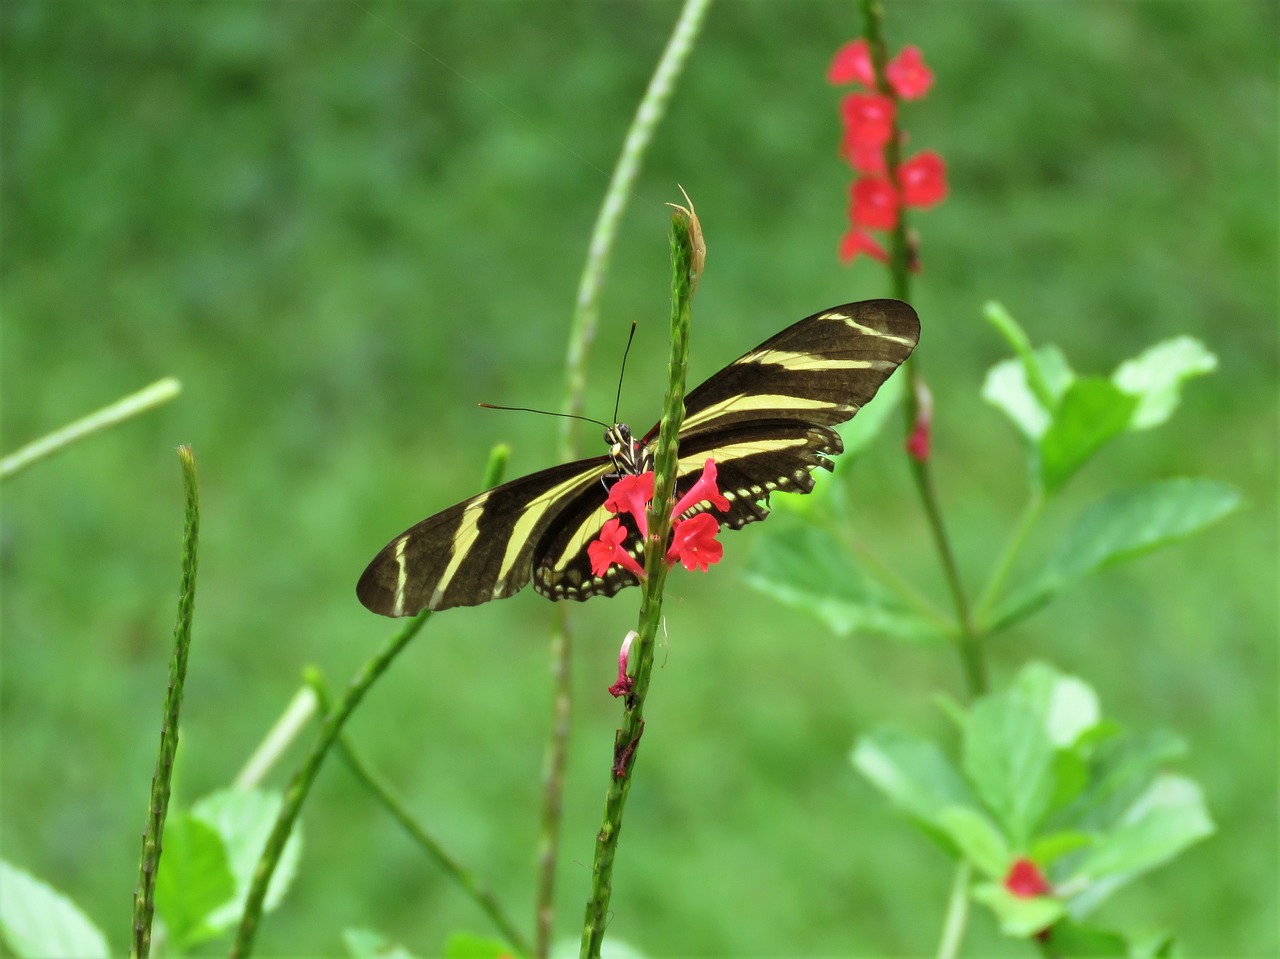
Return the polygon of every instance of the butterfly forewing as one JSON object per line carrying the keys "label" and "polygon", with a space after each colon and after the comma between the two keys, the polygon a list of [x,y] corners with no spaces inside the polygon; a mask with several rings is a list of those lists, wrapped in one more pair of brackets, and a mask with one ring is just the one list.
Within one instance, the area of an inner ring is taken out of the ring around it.
{"label": "butterfly forewing", "polygon": [[[897,300],[872,300],[828,309],[790,326],[721,370],[685,396],[686,417],[680,435],[677,496],[693,486],[710,457],[716,462],[718,487],[731,504],[728,513],[715,513],[723,526],[735,529],[768,516],[767,497],[774,491],[808,493],[813,487],[812,469],[832,469],[829,458],[843,451],[841,439],[832,427],[851,418],[913,350],[919,338],[919,322],[912,307]],[[582,600],[598,595],[612,595],[638,580],[616,564],[600,577],[593,573],[586,548],[611,516],[603,507],[607,489],[620,466],[606,456],[554,467],[505,484],[434,515],[398,536],[379,553],[358,582],[357,596],[372,611],[391,616],[411,615],[421,610],[478,604],[514,594],[533,578],[536,590],[547,598]],[[638,558],[639,535],[629,515],[621,515],[629,533],[624,545]],[[656,425],[637,450],[636,464],[647,462],[646,447],[657,435]],[[687,512],[711,511],[705,502]]]}

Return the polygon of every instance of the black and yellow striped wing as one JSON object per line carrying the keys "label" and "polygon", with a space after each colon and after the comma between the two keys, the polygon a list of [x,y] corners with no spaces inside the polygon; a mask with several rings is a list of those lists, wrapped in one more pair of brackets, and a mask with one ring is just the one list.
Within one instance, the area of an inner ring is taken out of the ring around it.
{"label": "black and yellow striped wing", "polygon": [[[723,526],[735,529],[768,516],[767,497],[773,491],[807,493],[813,488],[812,469],[833,467],[829,458],[844,450],[834,426],[851,418],[916,347],[920,327],[913,308],[897,300],[872,300],[833,308],[803,319],[734,361],[687,395],[685,420],[680,435],[678,493],[694,485],[708,456],[716,461],[719,487],[730,502],[730,512],[718,516]],[[552,599],[582,600],[598,595],[611,595],[638,581],[615,565],[602,578],[592,574],[586,548],[613,514],[604,509],[606,483],[618,472],[611,457],[602,456],[544,470],[499,486],[424,520],[391,541],[366,569],[357,586],[357,597],[371,611],[390,616],[412,615],[422,610],[474,605],[514,594],[532,579],[537,592]],[[642,440],[646,445],[656,438],[657,426]],[[639,542],[633,528],[627,542]]]}

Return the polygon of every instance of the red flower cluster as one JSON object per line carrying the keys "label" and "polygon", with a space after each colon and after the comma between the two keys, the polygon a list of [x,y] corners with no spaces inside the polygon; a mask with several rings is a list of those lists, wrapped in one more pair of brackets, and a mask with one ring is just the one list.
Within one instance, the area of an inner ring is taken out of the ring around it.
{"label": "red flower cluster", "polygon": [[[716,483],[717,472],[714,461],[708,457],[702,473],[690,489],[676,504],[673,510],[672,542],[664,558],[671,566],[680,561],[687,570],[706,570],[721,559],[724,547],[715,539],[719,531],[719,522],[707,512],[699,513],[687,519],[679,519],[684,513],[705,500],[722,512],[730,510],[730,503],[720,492]],[[642,538],[648,536],[647,513],[654,489],[654,473],[624,476],[613,486],[605,503],[606,509],[615,513],[626,512],[632,515]],[[644,567],[622,546],[629,532],[618,518],[606,522],[597,540],[587,545],[593,573],[600,576],[615,562],[641,579],[645,577]]]}
{"label": "red flower cluster", "polygon": [[840,153],[859,175],[850,189],[850,229],[840,240],[840,258],[844,263],[863,253],[885,263],[889,256],[867,230],[890,230],[896,227],[901,206],[926,207],[939,203],[947,194],[945,163],[935,151],[922,151],[889,171],[885,161],[885,147],[894,138],[897,101],[922,98],[932,85],[933,75],[925,64],[917,47],[907,46],[886,66],[886,78],[893,95],[879,94],[867,40],[860,39],[844,45],[834,56],[826,77],[834,85],[859,84],[872,92],[848,94],[840,103],[844,131]]}
{"label": "red flower cluster", "polygon": [[1033,861],[1025,858],[1018,858],[1012,864],[1003,882],[1004,888],[1014,896],[1020,898],[1032,898],[1050,893],[1050,887],[1043,874]]}

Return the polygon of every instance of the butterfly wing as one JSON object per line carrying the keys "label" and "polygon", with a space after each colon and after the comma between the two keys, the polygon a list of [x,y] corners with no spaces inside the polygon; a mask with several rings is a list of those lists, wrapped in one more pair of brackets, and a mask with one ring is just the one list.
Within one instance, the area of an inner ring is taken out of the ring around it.
{"label": "butterfly wing", "polygon": [[531,581],[538,544],[551,526],[589,498],[603,505],[605,494],[601,479],[615,470],[610,457],[600,456],[546,469],[498,486],[423,520],[392,540],[367,567],[357,585],[357,596],[367,609],[386,616],[410,616],[426,608],[435,610],[479,604],[514,594]]}

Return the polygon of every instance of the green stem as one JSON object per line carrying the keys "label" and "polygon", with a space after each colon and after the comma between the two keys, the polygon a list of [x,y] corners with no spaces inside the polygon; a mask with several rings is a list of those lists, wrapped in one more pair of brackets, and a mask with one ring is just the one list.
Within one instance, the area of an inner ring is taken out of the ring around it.
{"label": "green stem", "polygon": [[430,617],[432,611],[426,610],[410,620],[392,637],[381,651],[361,667],[348,686],[336,708],[327,714],[316,740],[288,786],[280,811],[260,857],[248,892],[242,917],[230,955],[233,959],[250,956],[268,886],[304,801],[329,750],[333,746],[342,727],[369,689]]}
{"label": "green stem", "polygon": [[[986,667],[980,636],[974,627],[969,605],[935,488],[930,461],[908,456],[913,481],[922,504],[955,609],[958,628],[957,646],[970,699],[981,695],[987,688]],[[884,12],[880,0],[862,0],[866,34],[879,91],[886,96],[894,96],[886,77],[887,54],[882,29]],[[901,210],[891,237],[890,262],[894,295],[899,299],[910,300],[910,250],[905,210]],[[907,436],[914,430],[920,411],[921,380],[918,355],[913,355],[904,366],[907,382],[904,416]],[[901,135],[895,118],[893,131],[885,149],[885,160],[891,182],[898,188],[898,170],[901,160]]]}
{"label": "green stem", "polygon": [[963,861],[957,866],[937,952],[936,959],[955,959],[962,945],[968,916],[969,886],[972,870],[971,866],[967,861]]}
{"label": "green stem", "polygon": [[316,697],[310,688],[302,686],[232,782],[234,789],[247,790],[256,788],[309,722],[317,709]]}
{"label": "green stem", "polygon": [[125,397],[60,429],[22,447],[0,460],[0,480],[6,479],[36,462],[57,452],[73,443],[171,400],[181,391],[179,380],[169,377],[156,382],[138,392]]}
{"label": "green stem", "polygon": [[664,556],[669,537],[678,465],[678,434],[684,413],[684,393],[688,359],[690,324],[690,303],[701,266],[701,232],[693,212],[677,207],[672,226],[673,281],[669,381],[654,461],[655,487],[648,518],[649,532],[644,549],[646,574],[639,613],[632,687],[626,695],[622,723],[616,734],[603,822],[597,838],[592,874],[592,893],[587,903],[580,955],[584,959],[599,959],[609,912],[612,874],[627,796],[644,727],[644,706],[650,682],[661,614],[662,593],[668,567]]}
{"label": "green stem", "polygon": [[[336,744],[338,754],[360,782],[364,785],[428,856],[436,862],[476,903],[506,938],[507,944],[523,955],[530,955],[529,943],[502,909],[492,891],[469,870],[450,854],[410,815],[405,806],[381,777],[370,768],[356,752],[346,736],[339,735]],[[305,680],[324,713],[330,712],[331,700],[319,671],[311,670]]]}
{"label": "green stem", "polygon": [[190,447],[183,445],[178,448],[185,495],[185,512],[179,600],[168,686],[164,706],[160,744],[152,785],[144,836],[138,883],[134,898],[132,954],[137,959],[145,959],[149,954],[154,913],[154,895],[179,734],[179,724],[191,638],[198,561],[199,501],[195,460]]}
{"label": "green stem", "polygon": [[[565,364],[566,388],[563,411],[581,415],[585,390],[587,353],[598,326],[600,294],[622,218],[656,128],[663,116],[702,25],[710,0],[687,0],[633,118],[596,219],[578,289]],[[553,688],[552,724],[544,761],[542,813],[540,819],[537,858],[538,874],[535,913],[536,929],[534,957],[544,959],[549,954],[553,930],[557,859],[562,826],[564,778],[572,719],[572,638],[567,605],[557,605],[550,647]],[[561,424],[560,453],[566,462],[577,457],[577,420],[563,417]]]}
{"label": "green stem", "polygon": [[976,606],[975,619],[984,628],[989,628],[988,620],[995,604],[1004,592],[1011,571],[1015,561],[1041,514],[1045,503],[1043,494],[1038,488],[1034,488],[1001,554]]}

